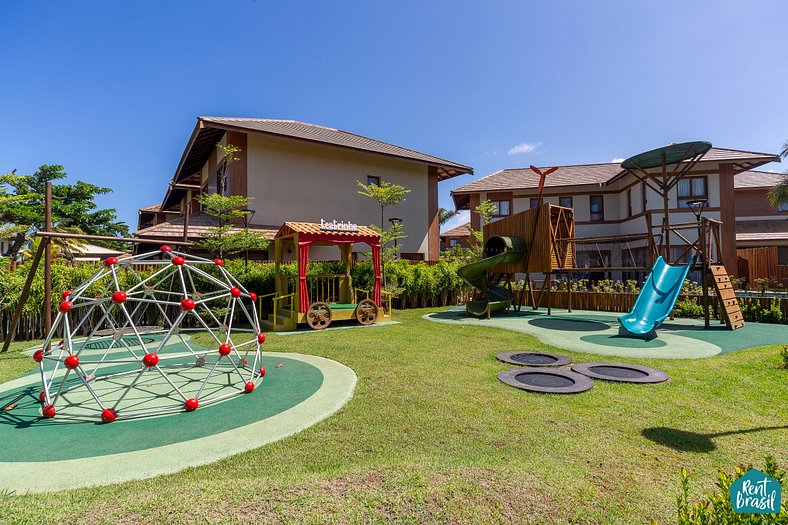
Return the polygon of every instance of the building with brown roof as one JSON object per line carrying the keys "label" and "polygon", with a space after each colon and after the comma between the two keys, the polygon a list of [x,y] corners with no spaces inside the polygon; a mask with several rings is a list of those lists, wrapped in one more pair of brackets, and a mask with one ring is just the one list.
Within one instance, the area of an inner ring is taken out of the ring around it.
{"label": "building with brown roof", "polygon": [[[756,243],[769,244],[783,242],[779,231],[788,221],[788,213],[770,208],[765,200],[765,191],[773,182],[776,175],[752,169],[780,160],[779,155],[714,147],[708,152],[670,192],[669,203],[672,223],[696,221],[686,203],[693,199],[705,199],[709,203],[703,215],[723,221],[722,239],[726,268],[736,270],[736,245]],[[646,229],[645,215],[649,213],[653,224],[661,224],[663,199],[616,163],[561,166],[545,180],[544,196],[548,203],[574,208],[577,237],[615,236],[644,233]],[[536,205],[537,199],[538,175],[528,168],[501,170],[453,190],[451,194],[457,210],[471,209],[470,225],[477,230],[481,227],[479,216],[472,211],[480,202],[488,199],[496,203],[500,216],[517,213]],[[770,224],[757,234],[761,236],[757,241],[752,236],[762,224],[776,221],[781,225]],[[738,234],[739,225],[745,221],[754,222],[746,226],[747,233]]]}
{"label": "building with brown roof", "polygon": [[357,181],[367,184],[385,181],[402,185],[411,190],[402,204],[385,209],[388,216],[401,218],[407,239],[400,241],[403,256],[415,259],[437,260],[439,256],[438,183],[443,180],[474,171],[471,167],[389,143],[341,130],[288,120],[212,117],[199,117],[171,181],[167,186],[160,204],[140,209],[137,236],[166,240],[170,238],[196,240],[211,224],[210,218],[202,214],[196,198],[200,192],[217,192],[218,172],[223,161],[216,143],[231,144],[240,148],[237,161],[230,164],[225,194],[250,196],[248,224],[272,237],[278,226],[287,221],[315,222],[337,220],[367,225],[380,223],[380,207],[358,193]]}
{"label": "building with brown roof", "polygon": [[466,224],[455,227],[440,234],[441,246],[441,250],[451,248],[455,246],[459,246],[465,248],[470,248],[471,239],[470,224],[466,222]]}

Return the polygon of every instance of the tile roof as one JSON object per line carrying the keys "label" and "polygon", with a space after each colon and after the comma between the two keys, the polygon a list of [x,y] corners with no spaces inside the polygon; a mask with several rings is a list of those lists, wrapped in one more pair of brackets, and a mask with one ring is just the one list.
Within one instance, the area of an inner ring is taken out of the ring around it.
{"label": "tile roof", "polygon": [[454,228],[448,230],[440,234],[441,237],[458,237],[462,238],[470,236],[469,223],[458,226]]}
{"label": "tile roof", "polygon": [[139,208],[139,212],[156,212],[160,211],[161,208],[161,204],[157,204],[143,208]]}
{"label": "tile roof", "polygon": [[473,168],[468,166],[375,139],[337,129],[291,120],[261,119],[253,118],[236,118],[203,116],[198,119],[205,123],[223,125],[258,132],[317,142],[417,161],[449,169],[453,173],[447,173],[446,178],[466,173],[473,173]]}
{"label": "tile roof", "polygon": [[[547,176],[544,187],[556,187],[576,185],[601,184],[609,182],[617,176],[624,173],[619,163],[605,163],[601,164],[570,165],[560,166],[558,170]],[[538,188],[539,176],[529,168],[514,168],[501,170],[465,185],[452,190],[452,195],[457,194],[496,191],[506,191]],[[742,163],[748,165],[754,163],[759,165],[779,160],[779,156],[774,154],[754,152],[712,147],[701,160],[701,162],[746,161],[754,161]],[[544,169],[549,167],[540,167]]]}
{"label": "tile roof", "polygon": [[[162,223],[138,230],[133,235],[137,237],[162,238],[182,238],[183,232],[184,217],[183,216]],[[208,228],[219,226],[218,220],[203,214],[196,214],[189,217],[188,236],[191,239],[199,238],[208,232]],[[273,239],[278,227],[249,224],[249,229],[262,234],[266,239]],[[242,227],[236,227],[237,231]]]}
{"label": "tile roof", "polygon": [[736,221],[736,241],[768,241],[783,240],[788,241],[788,221],[784,217],[772,220]]}
{"label": "tile roof", "polygon": [[775,185],[788,175],[780,173],[777,173],[751,170],[737,174],[734,178],[734,189],[759,188],[768,188]]}

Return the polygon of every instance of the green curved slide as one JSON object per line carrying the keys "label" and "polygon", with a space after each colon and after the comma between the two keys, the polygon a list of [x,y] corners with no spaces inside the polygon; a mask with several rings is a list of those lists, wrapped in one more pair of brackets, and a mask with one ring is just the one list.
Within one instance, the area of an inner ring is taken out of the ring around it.
{"label": "green curved slide", "polygon": [[490,314],[506,310],[512,303],[513,295],[506,287],[489,283],[489,271],[498,264],[518,262],[525,254],[525,243],[521,237],[510,237],[494,236],[486,241],[484,249],[484,258],[462,267],[457,270],[458,276],[471,286],[480,290],[486,294],[484,298],[466,303],[466,314],[475,317],[485,317]]}

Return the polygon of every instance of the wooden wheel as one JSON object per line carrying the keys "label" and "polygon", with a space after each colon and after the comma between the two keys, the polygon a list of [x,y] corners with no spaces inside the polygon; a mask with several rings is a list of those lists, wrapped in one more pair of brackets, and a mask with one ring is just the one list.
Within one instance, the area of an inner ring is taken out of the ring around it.
{"label": "wooden wheel", "polygon": [[316,330],[319,330],[327,328],[331,322],[332,313],[330,308],[326,302],[314,302],[309,307],[306,314],[306,320],[309,327]]}
{"label": "wooden wheel", "polygon": [[378,312],[378,308],[372,300],[368,299],[365,299],[359,302],[355,310],[355,316],[358,322],[363,325],[368,325],[372,324],[377,320]]}

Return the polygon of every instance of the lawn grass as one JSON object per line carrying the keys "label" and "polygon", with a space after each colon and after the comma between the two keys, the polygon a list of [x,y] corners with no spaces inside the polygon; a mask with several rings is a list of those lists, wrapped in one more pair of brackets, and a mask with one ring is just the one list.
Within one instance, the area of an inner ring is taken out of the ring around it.
{"label": "lawn grass", "polygon": [[[700,360],[631,359],[625,361],[661,368],[672,377],[661,385],[635,385],[600,382],[589,392],[573,396],[529,394],[499,383],[495,375],[510,366],[495,360],[497,352],[514,349],[556,350],[528,335],[504,330],[434,323],[421,318],[428,310],[397,312],[400,325],[268,338],[266,350],[308,353],[335,359],[353,368],[359,377],[355,396],[338,414],[288,439],[208,465],[148,480],[54,494],[0,496],[0,521],[31,523],[185,523],[215,520],[242,523],[345,523],[391,521],[403,523],[448,522],[452,523],[589,522],[639,523],[653,518],[661,523],[674,522],[679,469],[685,466],[694,480],[695,496],[713,487],[717,469],[750,462],[759,465],[767,453],[788,464],[788,371],[781,369],[778,345]],[[33,361],[14,352],[0,357],[0,381],[6,381],[32,368]],[[600,361],[600,356],[563,351],[576,361]],[[80,443],[56,443],[52,446],[76,446]]]}

